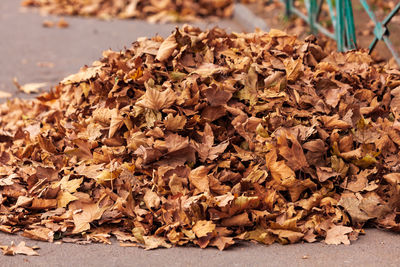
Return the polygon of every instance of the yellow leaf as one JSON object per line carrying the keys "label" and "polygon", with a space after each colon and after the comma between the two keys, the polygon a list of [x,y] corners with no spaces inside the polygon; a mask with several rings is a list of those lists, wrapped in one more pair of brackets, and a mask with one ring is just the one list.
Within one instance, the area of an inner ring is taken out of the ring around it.
{"label": "yellow leaf", "polygon": [[213,222],[204,220],[200,220],[196,222],[196,224],[192,227],[193,231],[196,235],[198,238],[206,236],[210,233],[211,233],[215,230],[216,226]]}
{"label": "yellow leaf", "polygon": [[372,156],[368,154],[362,158],[358,160],[354,161],[354,164],[362,168],[367,168],[372,165],[377,163],[378,162],[375,157]]}
{"label": "yellow leaf", "polygon": [[58,193],[57,200],[57,207],[60,208],[65,208],[69,203],[73,201],[78,200],[78,198],[74,196],[70,193],[67,191],[61,191]]}
{"label": "yellow leaf", "polygon": [[131,78],[131,79],[136,81],[138,79],[143,76],[143,70],[140,66],[132,75],[130,78]]}
{"label": "yellow leaf", "polygon": [[77,191],[78,187],[79,188],[83,181],[83,178],[69,180],[70,177],[68,176],[64,176],[61,180],[61,181],[56,184],[55,187],[61,186],[61,189],[64,190],[68,191],[69,193],[73,193]]}
{"label": "yellow leaf", "polygon": [[98,184],[102,184],[108,181],[111,181],[118,177],[121,171],[120,170],[112,171],[107,170],[103,170],[95,179]]}

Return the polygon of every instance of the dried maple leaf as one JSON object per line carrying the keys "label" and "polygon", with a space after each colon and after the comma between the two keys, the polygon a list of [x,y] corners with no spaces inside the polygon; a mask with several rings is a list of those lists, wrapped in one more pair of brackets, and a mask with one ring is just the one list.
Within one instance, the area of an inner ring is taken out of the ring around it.
{"label": "dried maple leaf", "polygon": [[206,161],[207,159],[214,160],[217,158],[220,153],[224,152],[227,147],[228,147],[229,143],[228,141],[223,142],[218,145],[214,146],[214,135],[212,130],[208,122],[205,126],[202,139],[202,143],[200,143],[194,142],[194,147],[195,149],[198,153],[201,161]]}
{"label": "dried maple leaf", "polygon": [[44,241],[53,242],[54,238],[54,231],[44,227],[35,227],[34,229],[26,230],[23,232],[22,236],[30,238],[36,240]]}
{"label": "dried maple leaf", "polygon": [[333,177],[336,177],[340,174],[332,170],[332,168],[326,167],[318,167],[317,170],[317,175],[320,182],[324,182]]}
{"label": "dried maple leaf", "polygon": [[100,65],[101,66],[91,67],[85,67],[80,70],[81,71],[76,74],[73,74],[65,78],[61,81],[62,84],[79,83],[79,82],[86,81],[90,79],[95,77],[100,71],[102,66]]}
{"label": "dried maple leaf", "polygon": [[210,246],[214,246],[218,248],[218,249],[222,251],[223,250],[236,243],[235,242],[232,237],[229,237],[219,236],[215,238],[210,242]]}
{"label": "dried maple leaf", "polygon": [[36,247],[32,248],[27,246],[26,245],[24,241],[22,241],[17,245],[15,246],[13,242],[12,242],[11,246],[0,246],[0,248],[2,251],[4,255],[9,255],[13,256],[14,255],[21,254],[29,256],[36,256],[40,255],[33,249],[37,249]]}
{"label": "dried maple leaf", "polygon": [[365,212],[360,209],[360,200],[353,194],[347,193],[349,194],[343,195],[342,195],[340,200],[338,203],[338,205],[342,206],[349,214],[351,218],[353,223],[362,223],[372,218],[372,217],[368,216]]}
{"label": "dried maple leaf", "polygon": [[163,237],[153,236],[143,236],[145,248],[147,250],[156,249],[154,248],[163,247],[168,248],[172,247],[172,245],[167,243],[165,239]]}
{"label": "dried maple leaf", "polygon": [[190,172],[189,177],[190,184],[191,184],[200,192],[209,192],[209,182],[208,175],[209,169],[203,166],[202,166],[195,169]]}
{"label": "dried maple leaf", "polygon": [[266,161],[268,168],[271,173],[272,176],[276,181],[281,182],[281,181],[291,177],[295,177],[295,174],[293,170],[286,165],[284,161],[277,161],[277,154],[275,150],[273,150],[266,155]]}
{"label": "dried maple leaf", "polygon": [[92,203],[73,202],[69,207],[70,209],[74,211],[73,218],[74,223],[75,227],[73,231],[73,233],[78,233],[83,232],[90,229],[90,223],[91,223],[96,220],[100,219],[105,210],[104,208],[100,208],[97,204],[93,203]]}
{"label": "dried maple leaf", "polygon": [[155,111],[158,111],[162,109],[168,108],[172,106],[176,100],[176,96],[174,92],[170,89],[161,92],[156,89],[150,88],[149,87],[142,99],[136,102],[137,106],[151,109]]}
{"label": "dried maple leaf", "polygon": [[[279,152],[287,161],[287,165],[294,171],[302,169],[308,167],[308,163],[306,159],[302,148],[300,144],[295,137],[289,134],[288,136],[279,136],[277,140]],[[289,147],[286,137],[287,138],[291,141],[291,147]]]}
{"label": "dried maple leaf", "polygon": [[63,190],[59,192],[57,196],[57,207],[59,208],[63,208],[67,207],[68,204],[73,201],[78,200],[78,198],[70,193],[69,191],[63,191]]}
{"label": "dried maple leaf", "polygon": [[202,238],[200,237],[205,237],[214,232],[216,228],[216,226],[213,222],[204,220],[200,220],[196,222],[196,223],[192,228],[197,237]]}
{"label": "dried maple leaf", "polygon": [[342,243],[349,246],[350,242],[348,236],[348,234],[352,232],[354,230],[350,227],[348,227],[339,225],[335,225],[327,231],[326,237],[324,241],[327,244],[334,245],[338,245]]}
{"label": "dried maple leaf", "polygon": [[61,19],[57,22],[57,27],[61,28],[65,28],[69,27],[69,23],[63,18],[59,18]]}
{"label": "dried maple leaf", "polygon": [[168,114],[164,121],[165,128],[170,131],[174,131],[183,130],[185,125],[187,121],[186,117],[178,115],[174,116],[172,114]]}

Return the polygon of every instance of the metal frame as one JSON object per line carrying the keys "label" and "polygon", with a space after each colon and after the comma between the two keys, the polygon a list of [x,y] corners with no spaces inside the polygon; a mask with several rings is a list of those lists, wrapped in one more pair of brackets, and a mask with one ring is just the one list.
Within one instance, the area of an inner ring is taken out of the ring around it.
{"label": "metal frame", "polygon": [[[307,12],[307,14],[303,14],[300,10],[295,7],[294,2],[296,0],[278,0],[286,5],[286,16],[288,17],[294,14],[301,18],[309,24],[312,33],[320,32],[337,41],[337,51],[345,51],[357,48],[357,43],[355,30],[353,10],[351,0],[304,0]],[[369,47],[369,52],[371,53],[379,41],[383,41],[386,45],[399,65],[400,67],[400,56],[389,39],[389,31],[387,27],[391,20],[400,10],[400,3],[398,3],[382,22],[378,21],[375,15],[372,11],[366,0],[360,0],[361,4],[368,14],[371,19],[375,24],[374,35],[375,35],[374,39]],[[329,12],[333,27],[333,32],[327,29],[322,25],[319,22],[320,15],[322,10],[322,6],[325,2],[328,4]]]}
{"label": "metal frame", "polygon": [[[337,41],[337,47],[338,51],[344,51],[354,49],[356,48],[356,39],[354,22],[352,8],[351,0],[335,0],[336,8],[332,0],[305,0],[305,4],[307,11],[307,16],[294,6],[294,0],[278,0],[285,4],[286,10],[286,16],[288,17],[293,14],[297,15],[309,24],[312,33],[320,32],[329,37]],[[319,23],[319,20],[323,5],[326,1],[328,5],[330,17],[333,25],[334,31],[332,32]]]}
{"label": "metal frame", "polygon": [[387,27],[393,17],[399,12],[400,8],[400,3],[398,3],[392,11],[386,16],[382,22],[378,21],[374,13],[373,13],[366,0],[360,0],[361,3],[365,10],[368,14],[372,21],[375,23],[374,34],[375,35],[374,39],[369,47],[370,54],[372,52],[379,40],[384,42],[392,54],[394,58],[400,67],[400,57],[389,38],[390,33]]}

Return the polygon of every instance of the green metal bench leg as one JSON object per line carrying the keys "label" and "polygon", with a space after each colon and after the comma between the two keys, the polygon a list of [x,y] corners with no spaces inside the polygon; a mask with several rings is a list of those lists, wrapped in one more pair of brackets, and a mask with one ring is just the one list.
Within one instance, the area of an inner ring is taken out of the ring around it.
{"label": "green metal bench leg", "polygon": [[356,35],[354,21],[353,10],[351,0],[346,0],[345,5],[346,28],[346,43],[347,41],[346,48],[349,50],[355,49],[357,48]]}
{"label": "green metal bench leg", "polygon": [[355,31],[354,18],[352,8],[351,0],[336,0],[336,26],[335,28],[336,32],[337,50],[341,52],[348,50],[355,49],[356,47],[356,35]]}
{"label": "green metal bench leg", "polygon": [[288,19],[290,17],[292,13],[291,11],[293,3],[293,0],[284,0],[285,2],[285,15]]}
{"label": "green metal bench leg", "polygon": [[343,52],[345,51],[344,40],[345,33],[344,22],[344,0],[337,0],[336,3],[336,27],[337,25],[336,32],[337,50],[341,52]]}
{"label": "green metal bench leg", "polygon": [[308,13],[308,17],[310,28],[312,33],[315,34],[317,33],[317,30],[315,26],[316,22],[316,16],[318,11],[317,0],[309,0],[307,1]]}

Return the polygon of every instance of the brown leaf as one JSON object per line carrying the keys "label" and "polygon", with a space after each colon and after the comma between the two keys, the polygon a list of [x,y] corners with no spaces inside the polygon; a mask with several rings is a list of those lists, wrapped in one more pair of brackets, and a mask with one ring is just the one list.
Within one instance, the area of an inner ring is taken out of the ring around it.
{"label": "brown leaf", "polygon": [[249,218],[249,216],[246,212],[223,220],[222,220],[220,225],[228,227],[235,226],[251,226],[252,224],[252,223]]}
{"label": "brown leaf", "polygon": [[[302,148],[300,144],[295,137],[290,134],[287,137],[281,136],[279,136],[277,140],[278,144],[279,152],[287,161],[287,165],[294,171],[306,168],[308,165],[307,161]],[[291,147],[289,147],[288,143],[286,138],[288,138],[291,142]]]}
{"label": "brown leaf", "polygon": [[58,194],[57,197],[57,207],[59,208],[63,208],[67,207],[68,204],[73,201],[78,200],[78,198],[73,195],[68,191],[61,190]]}
{"label": "brown leaf", "polygon": [[169,88],[166,90],[161,92],[156,89],[150,88],[146,89],[146,93],[142,99],[136,102],[136,105],[140,107],[148,108],[153,110],[158,111],[162,109],[168,108],[172,106],[176,100],[176,96],[174,92],[170,89]]}
{"label": "brown leaf", "polygon": [[172,247],[172,245],[167,243],[165,239],[166,238],[155,236],[143,236],[145,247],[146,250],[149,250],[154,249],[159,247],[163,247],[168,248]]}
{"label": "brown leaf", "polygon": [[65,78],[61,81],[62,84],[79,83],[79,82],[86,81],[92,78],[97,77],[95,76],[99,73],[102,66],[101,65],[99,66],[87,67],[81,68],[81,69],[77,74],[73,74]]}
{"label": "brown leaf", "polygon": [[368,216],[365,212],[360,209],[360,204],[361,204],[360,200],[358,200],[354,194],[345,194],[347,195],[342,195],[340,200],[338,203],[338,205],[342,206],[349,214],[351,218],[353,223],[362,223],[372,218],[372,217]]}
{"label": "brown leaf", "polygon": [[25,94],[39,93],[40,89],[42,89],[49,84],[47,83],[29,83],[24,85],[20,85],[15,76],[13,79],[13,81],[14,85],[22,92],[27,93]]}
{"label": "brown leaf", "polygon": [[291,177],[295,177],[295,174],[293,170],[286,165],[284,161],[276,161],[277,159],[277,155],[275,150],[270,151],[266,156],[266,161],[268,168],[271,173],[272,176],[276,181],[281,182],[281,181]]}
{"label": "brown leaf", "polygon": [[214,135],[212,130],[208,122],[205,126],[203,134],[202,143],[200,143],[194,142],[194,147],[195,149],[198,153],[201,161],[204,162],[208,159],[213,160],[214,160],[218,157],[220,153],[224,152],[227,147],[228,147],[229,143],[228,141],[223,142],[215,146],[214,145]]}
{"label": "brown leaf", "polygon": [[53,242],[54,236],[54,232],[51,230],[47,228],[43,227],[36,227],[33,229],[29,230],[25,230],[22,235],[22,236],[30,238],[36,240],[51,242]]}
{"label": "brown leaf", "polygon": [[40,210],[45,209],[52,209],[57,207],[57,200],[55,199],[50,199],[34,198],[31,206],[30,209]]}
{"label": "brown leaf", "polygon": [[324,182],[333,177],[336,177],[340,174],[332,170],[332,168],[326,167],[317,167],[317,175],[320,182]]}
{"label": "brown leaf", "polygon": [[175,38],[175,34],[171,34],[173,35],[168,36],[162,43],[157,53],[156,58],[156,59],[160,61],[164,61],[168,59],[172,54],[177,47],[178,45]]}
{"label": "brown leaf", "polygon": [[190,172],[189,177],[190,184],[194,186],[200,192],[209,192],[210,188],[209,187],[209,180],[207,175],[208,175],[209,170],[205,166],[201,166],[195,169]]}
{"label": "brown leaf", "polygon": [[34,250],[36,248],[33,248],[26,246],[25,242],[21,241],[16,247],[13,242],[12,242],[11,246],[0,246],[0,249],[2,249],[4,255],[9,255],[13,256],[14,255],[21,254],[29,256],[36,256],[40,255]]}
{"label": "brown leaf", "polygon": [[219,236],[215,238],[210,242],[210,246],[214,246],[218,248],[218,249],[222,251],[223,250],[236,243],[235,242],[232,237],[229,237]]}
{"label": "brown leaf", "polygon": [[172,131],[176,131],[184,129],[185,123],[186,125],[187,120],[185,116],[176,115],[175,118],[170,112],[164,121],[165,126],[167,130]]}
{"label": "brown leaf", "polygon": [[101,218],[102,214],[104,213],[104,209],[103,208],[99,208],[97,204],[93,203],[92,203],[73,202],[70,206],[70,210],[74,210],[73,219],[73,220],[75,227],[73,230],[73,233],[80,233],[90,229],[90,223]]}
{"label": "brown leaf", "polygon": [[346,129],[351,128],[351,125],[349,123],[339,119],[339,115],[335,115],[333,116],[322,116],[320,117],[324,125],[327,129]]}
{"label": "brown leaf", "polygon": [[207,236],[215,231],[216,227],[216,226],[213,222],[204,220],[200,220],[196,222],[192,229],[193,231],[196,235],[199,238]]}
{"label": "brown leaf", "polygon": [[350,227],[342,226],[335,225],[327,231],[326,237],[324,241],[327,244],[334,245],[338,245],[342,243],[349,246],[350,242],[348,236],[348,234],[352,232],[354,230]]}
{"label": "brown leaf", "polygon": [[148,189],[147,189],[143,199],[148,209],[156,208],[157,209],[159,207],[160,203],[160,197],[154,192]]}
{"label": "brown leaf", "polygon": [[224,105],[231,99],[232,95],[230,92],[228,92],[221,90],[217,90],[213,88],[208,88],[208,89],[204,91],[206,97],[208,102],[213,106]]}

